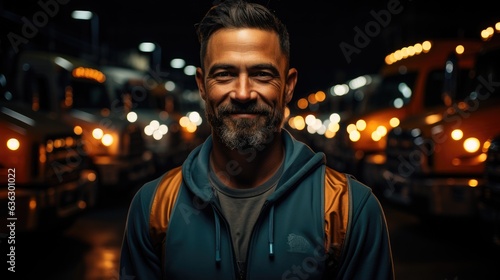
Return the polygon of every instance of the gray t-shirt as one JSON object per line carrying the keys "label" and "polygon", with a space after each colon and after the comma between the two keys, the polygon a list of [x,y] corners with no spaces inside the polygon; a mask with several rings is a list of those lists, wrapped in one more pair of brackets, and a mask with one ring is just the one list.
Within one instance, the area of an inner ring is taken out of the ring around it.
{"label": "gray t-shirt", "polygon": [[222,183],[213,171],[212,165],[210,166],[209,179],[216,192],[221,208],[222,213],[226,219],[229,225],[235,254],[240,268],[244,268],[249,243],[253,228],[256,222],[265,201],[270,194],[274,192],[283,171],[283,163],[277,171],[268,181],[259,186],[248,189],[237,189],[228,187]]}

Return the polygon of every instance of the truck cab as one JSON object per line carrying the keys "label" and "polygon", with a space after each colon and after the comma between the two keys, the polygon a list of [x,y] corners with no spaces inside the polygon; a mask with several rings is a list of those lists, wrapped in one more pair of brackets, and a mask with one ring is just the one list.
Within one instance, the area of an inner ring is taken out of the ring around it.
{"label": "truck cab", "polygon": [[152,152],[147,149],[140,128],[136,125],[115,116],[111,104],[115,100],[111,100],[105,85],[106,75],[100,71],[98,66],[89,61],[62,54],[43,51],[24,51],[19,54],[16,67],[17,87],[20,93],[18,99],[30,106],[33,111],[55,114],[63,121],[73,127],[74,133],[81,136],[86,145],[86,151],[98,170],[99,183],[106,189],[122,189],[146,180],[155,174],[155,169]]}
{"label": "truck cab", "polygon": [[[105,66],[101,69],[108,79],[107,85],[113,99],[118,101],[112,106],[117,109],[117,117],[124,119],[139,126],[143,134],[147,148],[153,152],[156,164],[157,170],[166,170],[181,164],[189,152],[208,136],[201,133],[205,125],[201,111],[201,107],[185,106],[189,103],[202,103],[198,93],[192,94],[186,91],[180,86],[162,76],[162,73],[158,73],[120,66]],[[194,102],[186,102],[185,96],[195,97]]]}
{"label": "truck cab", "polygon": [[500,51],[498,43],[492,41],[483,43],[474,60],[474,65],[464,84],[462,79],[450,80],[458,94],[445,106],[439,110],[427,112],[404,121],[390,132],[386,148],[387,162],[383,174],[390,187],[385,194],[392,199],[398,200],[423,217],[430,218],[450,217],[477,219],[479,198],[485,184],[484,173],[488,147],[492,144],[491,139],[500,132],[498,121],[500,102]]}
{"label": "truck cab", "polygon": [[500,134],[491,139],[487,152],[487,159],[485,163],[485,184],[480,196],[479,207],[480,218],[483,223],[485,235],[489,242],[500,248]]}
{"label": "truck cab", "polygon": [[482,45],[481,40],[453,40],[429,40],[399,49],[386,56],[385,60],[386,64],[380,69],[381,82],[372,94],[368,96],[363,113],[341,122],[339,131],[332,153],[334,168],[353,174],[373,188],[376,194],[380,196],[385,181],[380,175],[386,160],[385,153],[388,132],[393,128],[398,126],[401,121],[411,116],[442,105],[445,101],[442,96],[445,63],[451,53],[455,52],[460,58],[460,68],[465,70],[472,68],[475,55]]}
{"label": "truck cab", "polygon": [[166,170],[173,166],[172,157],[178,150],[179,141],[175,141],[178,137],[179,132],[178,115],[174,109],[174,105],[177,93],[167,90],[165,86],[167,82],[159,73],[151,75],[148,71],[128,67],[116,66],[104,66],[103,71],[108,78],[107,87],[112,99],[116,100],[114,105],[116,116],[126,120],[139,126],[145,141],[146,147],[153,152],[157,170]]}
{"label": "truck cab", "polygon": [[[14,93],[6,87],[8,82],[5,75],[0,74],[1,93],[0,110],[0,176],[5,185],[0,190],[1,219],[15,224],[15,232],[22,232],[49,231],[63,229],[73,222],[79,214],[95,206],[98,196],[98,181],[97,174],[86,152],[85,143],[80,135],[74,134],[73,127],[62,121],[54,115],[33,111],[29,106],[10,100]],[[0,232],[4,232],[8,228],[3,226]]]}
{"label": "truck cab", "polygon": [[339,84],[335,84],[324,91],[318,91],[298,100],[296,105],[298,114],[289,117],[287,124],[291,128],[290,132],[297,138],[307,143],[311,149],[325,152],[328,165],[339,166],[331,156],[336,148],[337,134],[340,128],[339,123],[345,120],[361,114],[364,110],[368,96],[376,89],[380,82],[380,75],[376,73],[367,73]]}

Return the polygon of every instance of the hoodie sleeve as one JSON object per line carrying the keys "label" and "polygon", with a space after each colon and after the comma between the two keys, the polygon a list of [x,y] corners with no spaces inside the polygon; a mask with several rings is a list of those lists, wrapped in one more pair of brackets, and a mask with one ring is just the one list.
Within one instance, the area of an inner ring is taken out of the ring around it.
{"label": "hoodie sleeve", "polygon": [[158,253],[158,249],[154,247],[150,234],[149,228],[151,203],[156,189],[156,183],[150,182],[142,187],[136,194],[132,200],[129,210],[127,218],[123,240],[121,249],[120,266],[120,279],[124,280],[137,279],[161,279],[161,266],[160,257]]}
{"label": "hoodie sleeve", "polygon": [[371,191],[371,189],[354,180],[349,180],[351,183],[351,202],[352,204],[350,222],[347,233],[346,241],[337,279],[351,279],[394,280],[394,273],[392,253],[387,225],[385,215],[379,201]]}

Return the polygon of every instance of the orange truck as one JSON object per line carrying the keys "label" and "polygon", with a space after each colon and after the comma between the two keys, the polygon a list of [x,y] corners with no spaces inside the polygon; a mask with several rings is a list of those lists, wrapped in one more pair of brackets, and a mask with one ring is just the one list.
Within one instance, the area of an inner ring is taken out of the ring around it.
{"label": "orange truck", "polygon": [[154,175],[156,171],[153,154],[146,146],[140,127],[122,118],[115,116],[114,111],[120,109],[112,106],[118,101],[111,99],[106,86],[106,76],[95,64],[88,60],[54,52],[29,50],[19,53],[15,67],[16,85],[16,98],[28,105],[35,111],[57,116],[72,127],[76,134],[80,135],[86,144],[86,151],[97,169],[99,182],[104,190],[109,190],[129,188],[134,184],[139,184]]}
{"label": "orange truck", "polygon": [[62,229],[69,225],[79,214],[95,205],[97,199],[98,187],[96,172],[93,168],[85,151],[85,145],[80,136],[74,133],[72,127],[57,119],[41,113],[33,112],[30,108],[18,103],[4,100],[0,104],[0,177],[2,181],[0,192],[0,218],[15,227],[1,227],[0,234],[6,230],[8,236],[12,232],[33,232],[31,231]]}
{"label": "orange truck", "polygon": [[485,184],[482,190],[479,202],[479,215],[484,227],[485,238],[494,245],[500,247],[500,134],[491,139],[491,143],[487,151],[487,159],[485,165]]}
{"label": "orange truck", "polygon": [[[426,218],[446,217],[467,218],[477,218],[479,201],[485,183],[485,163],[492,138],[500,133],[499,119],[500,103],[500,44],[491,40],[484,43],[476,56],[474,65],[468,79],[452,78],[445,89],[449,88],[453,98],[443,107],[431,110],[401,122],[399,126],[390,131],[387,142],[386,153],[387,158],[385,169],[382,173],[388,184],[385,192],[386,198],[407,206],[411,210]],[[460,67],[453,66],[448,71],[451,77],[459,77]]]}
{"label": "orange truck", "polygon": [[431,40],[402,48],[386,56],[385,64],[380,71],[381,80],[378,86],[368,97],[362,113],[340,122],[340,129],[335,138],[331,140],[332,150],[330,155],[332,166],[339,170],[353,174],[361,180],[371,186],[376,194],[380,196],[386,182],[380,174],[386,160],[385,153],[388,132],[402,121],[408,117],[425,111],[436,106],[441,106],[445,102],[442,97],[445,63],[449,56],[454,53],[460,58],[459,63],[460,68],[466,70],[472,68],[475,55],[482,45],[481,40]]}
{"label": "orange truck", "polygon": [[114,108],[121,107],[121,110],[116,110],[115,115],[141,127],[147,148],[153,152],[157,169],[161,171],[180,165],[195,146],[199,145],[207,137],[203,134],[203,129],[207,124],[203,114],[202,101],[197,91],[194,93],[186,90],[180,85],[163,77],[163,73],[157,73],[128,67],[107,65],[100,68],[107,77],[107,87],[112,99],[119,100]]}

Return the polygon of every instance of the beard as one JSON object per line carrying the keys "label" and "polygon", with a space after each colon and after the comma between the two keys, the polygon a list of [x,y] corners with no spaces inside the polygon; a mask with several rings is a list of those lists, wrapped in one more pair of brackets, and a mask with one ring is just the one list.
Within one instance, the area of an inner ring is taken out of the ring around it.
{"label": "beard", "polygon": [[[227,147],[232,150],[242,150],[248,148],[260,148],[265,144],[271,142],[275,132],[279,132],[283,124],[284,114],[284,108],[276,108],[263,104],[259,105],[255,103],[244,104],[238,103],[232,103],[225,105],[221,105],[217,108],[213,108],[209,106],[206,107],[206,117],[214,132]],[[257,114],[257,118],[232,118],[230,114],[241,113]]]}

